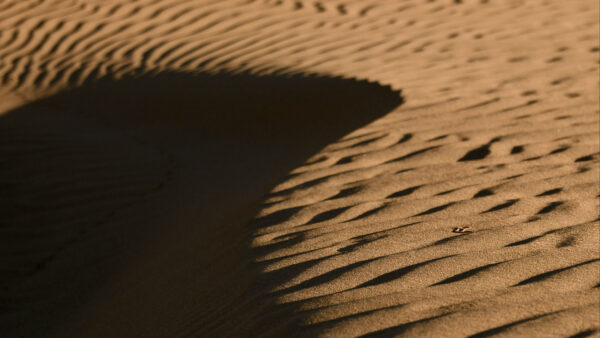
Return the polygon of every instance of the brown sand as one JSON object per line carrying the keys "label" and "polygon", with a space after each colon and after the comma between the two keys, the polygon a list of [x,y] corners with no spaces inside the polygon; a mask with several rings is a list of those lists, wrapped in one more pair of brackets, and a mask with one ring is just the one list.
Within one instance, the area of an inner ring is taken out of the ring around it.
{"label": "brown sand", "polygon": [[598,1],[440,0],[385,1],[197,0],[0,0],[0,242],[3,252],[0,267],[0,337],[49,337],[310,336],[571,336],[600,336],[599,138]]}

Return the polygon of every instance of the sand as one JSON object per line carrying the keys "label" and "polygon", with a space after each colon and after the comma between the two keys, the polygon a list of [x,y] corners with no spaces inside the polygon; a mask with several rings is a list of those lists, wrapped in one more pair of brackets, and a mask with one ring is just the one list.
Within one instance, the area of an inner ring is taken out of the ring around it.
{"label": "sand", "polygon": [[292,1],[288,0],[1,0],[0,5],[0,243],[0,337],[377,336],[444,337],[476,336],[575,337],[600,336],[599,125],[599,6],[597,1],[441,0]]}

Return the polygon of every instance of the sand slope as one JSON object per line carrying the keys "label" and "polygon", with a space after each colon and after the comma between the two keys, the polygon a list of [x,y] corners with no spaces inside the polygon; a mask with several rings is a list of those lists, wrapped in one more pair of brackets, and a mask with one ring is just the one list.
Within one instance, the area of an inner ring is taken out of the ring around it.
{"label": "sand slope", "polygon": [[[8,336],[137,336],[298,335],[513,336],[593,336],[599,333],[600,238],[598,228],[599,166],[598,113],[598,3],[593,1],[300,1],[0,0],[0,198],[4,207],[0,217],[0,239],[4,252],[0,269],[0,334]],[[470,227],[471,233],[452,232],[458,227]]]}

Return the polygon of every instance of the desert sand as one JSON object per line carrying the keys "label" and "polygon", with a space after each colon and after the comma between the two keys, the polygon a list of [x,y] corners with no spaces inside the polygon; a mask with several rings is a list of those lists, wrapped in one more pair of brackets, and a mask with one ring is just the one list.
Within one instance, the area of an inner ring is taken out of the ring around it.
{"label": "desert sand", "polygon": [[599,1],[485,0],[0,0],[0,337],[202,337],[241,336],[574,337],[600,337],[599,122]]}

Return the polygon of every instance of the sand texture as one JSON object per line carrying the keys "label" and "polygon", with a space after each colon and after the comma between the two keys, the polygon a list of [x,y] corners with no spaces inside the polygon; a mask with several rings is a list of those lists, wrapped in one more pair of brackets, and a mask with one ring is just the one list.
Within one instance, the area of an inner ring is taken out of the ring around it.
{"label": "sand texture", "polygon": [[0,0],[0,337],[214,337],[227,336],[586,337],[600,337],[599,2],[589,0],[39,0]]}

